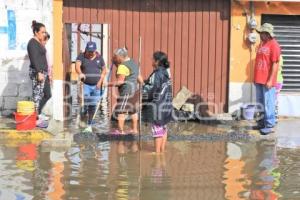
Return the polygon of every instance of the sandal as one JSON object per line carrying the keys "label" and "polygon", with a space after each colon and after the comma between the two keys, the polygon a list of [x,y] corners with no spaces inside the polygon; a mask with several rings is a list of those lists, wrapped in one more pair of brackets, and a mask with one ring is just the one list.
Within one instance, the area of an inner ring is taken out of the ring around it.
{"label": "sandal", "polygon": [[134,132],[132,128],[131,130],[128,131],[128,134],[136,135],[140,134],[138,132]]}
{"label": "sandal", "polygon": [[127,135],[125,133],[120,131],[121,130],[115,129],[117,130],[114,130],[110,133],[113,135]]}

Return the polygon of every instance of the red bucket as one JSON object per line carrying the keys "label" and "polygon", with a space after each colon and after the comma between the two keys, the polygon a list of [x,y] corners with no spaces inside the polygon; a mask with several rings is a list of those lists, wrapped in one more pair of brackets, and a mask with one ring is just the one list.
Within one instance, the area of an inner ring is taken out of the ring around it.
{"label": "red bucket", "polygon": [[36,126],[36,119],[37,117],[35,112],[30,115],[23,115],[17,112],[18,113],[13,113],[15,114],[16,128],[18,130],[31,130],[35,128]]}

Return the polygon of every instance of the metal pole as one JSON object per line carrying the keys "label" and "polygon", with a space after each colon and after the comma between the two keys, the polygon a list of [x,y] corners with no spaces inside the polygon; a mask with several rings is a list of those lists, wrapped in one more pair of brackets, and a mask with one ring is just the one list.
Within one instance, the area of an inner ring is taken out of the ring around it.
{"label": "metal pole", "polygon": [[[142,117],[141,113],[142,111],[142,87],[140,83],[139,86],[139,145],[141,150],[141,129],[142,121],[141,123]],[[141,42],[141,37],[139,37],[139,56],[138,60],[139,70],[140,75],[141,73],[141,46],[142,44],[141,45],[142,40]]]}
{"label": "metal pole", "polygon": [[[141,197],[141,179],[142,181],[141,172],[142,172],[141,151],[142,147],[141,142],[141,128],[142,122],[141,124],[142,117],[141,119],[142,105],[142,86],[143,85],[139,84],[139,117],[139,178],[138,182],[139,184],[139,188],[138,192],[139,200]],[[141,37],[139,37],[139,55],[138,62],[140,74],[141,74],[141,42]]]}

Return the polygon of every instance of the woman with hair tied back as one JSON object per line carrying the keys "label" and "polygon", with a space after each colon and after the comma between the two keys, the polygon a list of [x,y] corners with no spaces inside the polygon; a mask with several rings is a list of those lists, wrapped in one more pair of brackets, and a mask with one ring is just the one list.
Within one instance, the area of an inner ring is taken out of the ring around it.
{"label": "woman with hair tied back", "polygon": [[48,65],[46,55],[46,50],[44,44],[46,34],[46,30],[45,25],[34,20],[31,27],[34,35],[29,41],[27,46],[27,50],[30,62],[29,75],[33,83],[32,87],[33,91],[32,98],[35,104],[36,111],[38,115],[37,127],[43,128],[47,127],[48,123],[47,124],[48,117],[42,114],[42,110],[45,105],[50,98],[51,94],[50,83],[48,73]]}
{"label": "woman with hair tied back", "polygon": [[147,96],[147,102],[151,105],[152,111],[152,135],[154,139],[155,151],[157,153],[162,153],[165,151],[165,147],[167,139],[167,125],[172,119],[173,106],[172,105],[172,85],[169,70],[168,72],[170,66],[167,55],[165,52],[158,51],[153,54],[152,63],[154,70],[147,80],[145,82],[143,89],[143,96]]}

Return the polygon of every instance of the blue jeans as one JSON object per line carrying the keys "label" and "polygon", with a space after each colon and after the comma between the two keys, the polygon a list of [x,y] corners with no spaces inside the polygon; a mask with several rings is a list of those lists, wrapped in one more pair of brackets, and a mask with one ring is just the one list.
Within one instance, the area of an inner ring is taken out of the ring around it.
{"label": "blue jeans", "polygon": [[87,106],[96,106],[101,97],[101,89],[97,89],[96,85],[90,85],[84,84],[83,88],[84,90],[84,104]]}
{"label": "blue jeans", "polygon": [[256,90],[256,99],[257,103],[263,106],[264,114],[263,123],[264,127],[269,128],[271,128],[275,126],[276,121],[275,112],[276,93],[276,89],[277,88],[273,87],[269,89],[264,85],[260,84],[255,84]]}
{"label": "blue jeans", "polygon": [[84,114],[88,113],[89,117],[88,120],[88,124],[91,124],[92,122],[92,117],[94,114],[96,107],[96,106],[100,99],[102,95],[102,91],[101,89],[97,89],[96,85],[89,85],[85,84],[83,85],[84,95]]}

